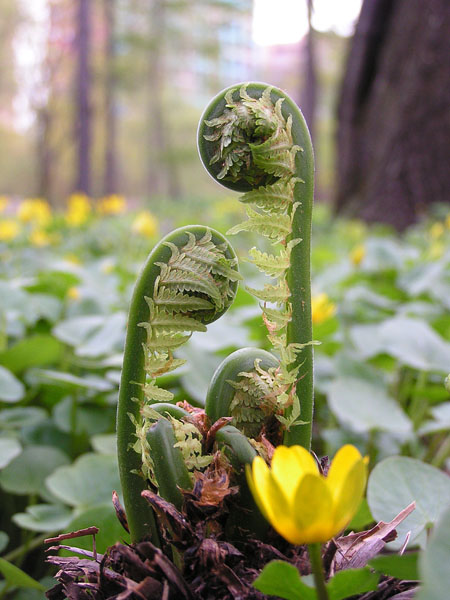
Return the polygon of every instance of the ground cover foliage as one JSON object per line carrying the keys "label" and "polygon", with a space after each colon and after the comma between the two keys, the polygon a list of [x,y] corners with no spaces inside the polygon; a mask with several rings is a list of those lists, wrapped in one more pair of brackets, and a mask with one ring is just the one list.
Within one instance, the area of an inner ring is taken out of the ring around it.
{"label": "ground cover foliage", "polygon": [[[1,570],[0,597],[40,599],[52,583],[48,576],[54,573],[44,564],[43,538],[95,525],[100,529],[95,544],[99,553],[119,540],[126,543],[129,538],[117,519],[111,499],[111,490],[120,490],[115,451],[115,416],[128,306],[137,271],[161,232],[193,220],[193,215],[177,208],[176,220],[168,210],[156,220],[138,228],[136,214],[90,214],[71,223],[67,215],[52,215],[40,228],[47,237],[34,237],[29,223],[0,243],[0,530]],[[350,528],[355,531],[366,529],[375,521],[390,521],[413,500],[417,508],[397,527],[398,537],[389,546],[392,551],[403,547],[408,536],[412,559],[376,559],[371,565],[377,573],[402,579],[423,579],[422,599],[444,598],[445,578],[442,567],[448,559],[450,481],[446,472],[449,467],[450,385],[444,381],[450,370],[450,219],[444,208],[436,206],[432,215],[400,236],[388,229],[333,217],[323,205],[315,208],[313,240],[313,314],[315,349],[316,412],[313,447],[319,456],[332,455],[348,441],[370,457],[371,474],[366,497]],[[233,350],[246,346],[268,347],[258,303],[241,287],[232,309],[203,333],[195,333],[179,354],[188,361],[178,373],[161,378],[158,383],[175,394],[175,398],[201,407],[212,375],[219,362]],[[235,223],[241,208],[235,198],[226,197],[208,207],[198,207],[198,219],[224,232]],[[250,287],[258,287],[261,276],[248,262],[240,267]],[[253,245],[252,234],[241,234],[234,239],[241,257]],[[79,538],[73,545],[92,550],[91,538]]]}

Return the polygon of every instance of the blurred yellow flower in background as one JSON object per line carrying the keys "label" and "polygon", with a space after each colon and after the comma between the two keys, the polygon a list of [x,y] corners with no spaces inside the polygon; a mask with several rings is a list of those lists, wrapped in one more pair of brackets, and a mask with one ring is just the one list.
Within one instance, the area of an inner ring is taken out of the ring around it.
{"label": "blurred yellow flower in background", "polygon": [[157,234],[158,230],[158,222],[155,216],[148,211],[141,211],[135,218],[132,223],[131,228],[133,232],[146,237],[152,238]]}
{"label": "blurred yellow flower in background", "polygon": [[71,263],[75,265],[80,265],[82,264],[80,259],[79,259],[77,255],[70,253],[71,254],[66,254],[64,257],[64,259]]}
{"label": "blurred yellow flower in background", "polygon": [[26,199],[22,202],[20,204],[18,208],[17,215],[19,220],[25,223],[31,223],[36,224],[42,227],[49,223],[51,219],[51,209],[49,204],[45,200],[38,198]]}
{"label": "blurred yellow flower in background", "polygon": [[51,236],[45,231],[39,229],[35,229],[30,233],[29,238],[30,243],[35,246],[39,247],[43,247],[51,244],[53,240]]}
{"label": "blurred yellow flower in background", "polygon": [[362,261],[366,255],[366,248],[363,244],[359,244],[353,248],[350,253],[350,259],[353,265],[358,266],[359,266]]}
{"label": "blurred yellow flower in background", "polygon": [[65,218],[67,223],[71,226],[76,227],[85,223],[88,219],[91,213],[91,204],[87,195],[80,193],[75,193],[70,196],[68,200],[68,204]]}
{"label": "blurred yellow flower in background", "polygon": [[448,214],[445,220],[445,224],[447,229],[450,229],[450,214]]}
{"label": "blurred yellow flower in background", "polygon": [[9,203],[9,198],[5,196],[0,196],[0,213],[3,213]]}
{"label": "blurred yellow flower in background", "polygon": [[79,289],[76,287],[70,287],[67,292],[67,298],[69,298],[71,300],[76,300],[80,299],[81,295]]}
{"label": "blurred yellow flower in background", "polygon": [[19,235],[20,231],[20,224],[16,221],[12,219],[7,219],[0,221],[0,241],[10,241],[14,239]]}
{"label": "blurred yellow flower in background", "polygon": [[435,222],[430,228],[430,235],[433,240],[439,239],[444,233],[444,225],[440,222]]}
{"label": "blurred yellow flower in background", "polygon": [[292,544],[308,544],[325,542],[337,535],[348,525],[358,508],[364,493],[367,477],[367,462],[353,445],[345,445],[336,453],[326,477],[320,473],[316,461],[306,449],[300,446],[279,446],[275,449],[270,469],[259,455],[246,468],[247,479],[251,491],[260,510],[276,531]]}
{"label": "blurred yellow flower in background", "polygon": [[105,197],[100,200],[97,206],[98,213],[102,215],[115,215],[124,213],[126,209],[126,201],[124,197],[120,195],[113,194]]}
{"label": "blurred yellow flower in background", "polygon": [[312,322],[315,324],[319,324],[329,319],[335,315],[336,311],[336,305],[331,301],[326,293],[322,293],[312,297],[311,303],[312,315]]}

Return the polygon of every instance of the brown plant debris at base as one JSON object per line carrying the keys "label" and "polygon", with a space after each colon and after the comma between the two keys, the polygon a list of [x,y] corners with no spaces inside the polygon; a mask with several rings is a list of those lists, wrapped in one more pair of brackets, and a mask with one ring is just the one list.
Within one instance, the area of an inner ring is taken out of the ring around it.
{"label": "brown plant debris at base", "polygon": [[[226,471],[217,462],[209,467],[209,478],[199,478],[193,490],[185,493],[183,512],[178,511],[173,505],[149,490],[141,493],[155,511],[161,532],[162,548],[157,548],[149,540],[133,545],[118,543],[108,549],[104,555],[68,546],[54,546],[48,550],[67,549],[82,557],[49,556],[47,561],[59,568],[56,578],[60,582],[46,593],[49,600],[258,600],[270,598],[252,587],[253,582],[266,564],[272,560],[285,560],[294,565],[301,575],[310,574],[310,568],[306,547],[290,545],[273,531],[269,531],[264,541],[252,538],[248,531],[224,535],[226,519],[234,508],[235,489],[230,488]],[[340,537],[329,542],[324,549],[324,564],[327,577],[344,568],[365,566],[387,542],[396,537],[395,527],[414,509],[411,504],[389,523],[381,522],[368,531]],[[359,600],[412,600],[417,582],[403,581],[390,577],[382,577],[377,590],[360,596]],[[53,541],[60,541],[74,537],[85,531],[61,536]],[[115,498],[116,509],[119,501]]]}

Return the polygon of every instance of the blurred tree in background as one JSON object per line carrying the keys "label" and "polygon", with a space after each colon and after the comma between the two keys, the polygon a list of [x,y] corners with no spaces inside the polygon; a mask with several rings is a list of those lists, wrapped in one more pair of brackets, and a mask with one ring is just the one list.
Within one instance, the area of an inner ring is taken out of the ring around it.
{"label": "blurred tree in background", "polygon": [[[207,199],[221,194],[204,174],[193,143],[201,110],[210,97],[224,87],[240,81],[257,80],[268,81],[286,90],[303,106],[314,132],[317,160],[319,198],[330,199],[334,181],[334,150],[332,135],[335,125],[334,110],[348,37],[314,27],[314,2],[304,0],[305,20],[285,17],[298,25],[298,41],[254,42],[254,2],[250,0],[37,0],[31,4],[21,0],[0,0],[0,13],[4,30],[0,43],[0,95],[0,142],[8,151],[0,164],[0,193],[14,196],[40,196],[48,199],[56,206],[64,203],[69,194],[79,190],[95,197],[117,192],[127,195],[132,202],[186,199]],[[27,69],[20,65],[22,53],[28,61]]]}
{"label": "blurred tree in background", "polygon": [[415,221],[432,202],[449,202],[450,172],[448,165],[448,141],[450,137],[450,55],[449,50],[450,28],[450,3],[446,0],[365,0],[353,40],[345,73],[339,111],[337,208],[371,221],[387,222],[401,230]]}

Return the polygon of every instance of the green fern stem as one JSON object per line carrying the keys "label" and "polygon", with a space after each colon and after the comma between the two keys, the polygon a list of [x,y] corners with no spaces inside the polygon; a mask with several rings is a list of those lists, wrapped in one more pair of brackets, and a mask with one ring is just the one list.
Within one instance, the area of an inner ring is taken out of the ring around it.
{"label": "green fern stem", "polygon": [[141,449],[146,442],[146,426],[150,427],[145,418],[145,406],[153,402],[170,400],[171,394],[157,386],[156,377],[176,368],[182,361],[173,358],[172,351],[186,341],[192,331],[205,330],[205,325],[219,318],[231,304],[237,289],[237,282],[240,277],[236,270],[236,255],[227,240],[218,232],[199,225],[191,225],[176,230],[166,236],[151,252],[137,280],[130,305],[117,413],[117,439],[119,470],[126,514],[132,543],[150,536],[154,544],[159,545],[158,530],[151,507],[141,496],[141,492],[148,487],[141,454],[136,448],[136,443]]}
{"label": "green fern stem", "polygon": [[[233,228],[229,233],[236,233],[243,230],[256,232],[268,238],[271,243],[282,245],[278,256],[251,249],[251,260],[259,269],[278,281],[275,285],[265,285],[263,290],[248,290],[263,302],[263,317],[268,328],[268,337],[281,358],[281,384],[289,385],[288,403],[286,401],[284,443],[288,445],[299,444],[310,450],[313,413],[313,365],[310,266],[312,209],[314,189],[314,159],[310,135],[301,111],[283,91],[263,83],[248,83],[230,87],[216,96],[207,107],[200,122],[198,134],[199,153],[206,169],[215,180],[230,189],[244,193],[240,200],[248,205],[253,204],[258,210],[247,208],[248,221]],[[282,309],[270,308],[267,303],[275,304]],[[296,417],[299,405],[301,421]]]}

